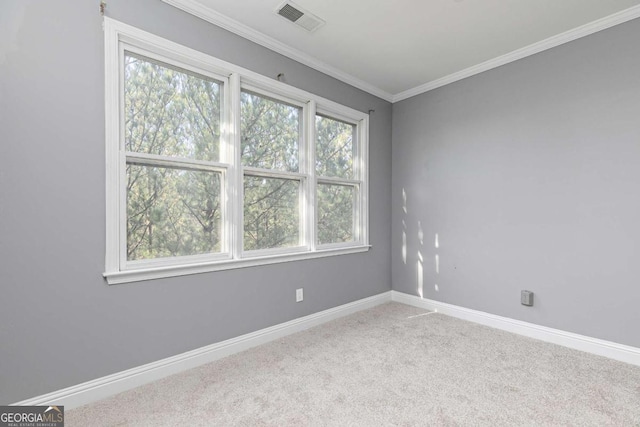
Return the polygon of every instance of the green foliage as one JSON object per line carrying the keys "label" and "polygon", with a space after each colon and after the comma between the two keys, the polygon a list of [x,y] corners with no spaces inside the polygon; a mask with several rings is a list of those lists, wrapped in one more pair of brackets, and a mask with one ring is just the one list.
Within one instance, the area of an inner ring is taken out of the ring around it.
{"label": "green foliage", "polygon": [[131,187],[127,199],[127,211],[128,259],[147,259],[163,257],[201,254],[220,251],[220,230],[221,216],[219,204],[221,186],[219,173],[156,167],[128,164],[127,173]]}
{"label": "green foliage", "polygon": [[175,70],[135,56],[127,55],[125,59],[125,147],[127,151],[212,161],[219,161],[221,104],[220,99],[220,84],[186,72]]}
{"label": "green foliage", "polygon": [[317,191],[318,208],[317,227],[317,239],[319,244],[348,242],[354,240],[354,210],[356,193],[354,186],[326,184],[318,184]]}
{"label": "green foliage", "polygon": [[248,250],[295,246],[300,244],[299,226],[300,222],[299,213],[299,181],[295,180],[277,179],[249,176],[245,176],[244,183],[244,249]]}
{"label": "green foliage", "polygon": [[245,166],[293,172],[297,172],[299,160],[300,118],[300,108],[292,106],[248,92],[241,92],[241,108],[242,162]]}
{"label": "green foliage", "polygon": [[355,126],[336,120],[321,116],[316,116],[316,130],[317,134],[316,149],[316,170],[319,176],[334,177],[349,179],[354,178],[353,163],[353,150],[354,146],[353,141]]}

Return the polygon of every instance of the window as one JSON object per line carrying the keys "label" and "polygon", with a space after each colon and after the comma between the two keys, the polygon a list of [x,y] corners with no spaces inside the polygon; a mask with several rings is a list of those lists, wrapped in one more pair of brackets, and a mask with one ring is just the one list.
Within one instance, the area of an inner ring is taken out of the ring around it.
{"label": "window", "polygon": [[109,283],[119,283],[364,251],[368,250],[367,173],[368,115],[184,47],[116,21],[105,18],[107,206],[107,243],[105,276]]}
{"label": "window", "polygon": [[355,179],[359,174],[355,168],[356,164],[353,159],[358,157],[354,150],[357,146],[357,126],[352,124],[318,114],[315,121],[316,131],[316,160],[318,212],[317,224],[318,228],[317,241],[319,245],[357,241],[359,229],[357,205],[362,181]]}
{"label": "window", "polygon": [[243,167],[244,191],[244,250],[254,250],[302,246],[304,242],[301,230],[302,187],[305,177],[300,171],[300,144],[303,135],[302,122],[302,107],[293,105],[252,92],[241,91],[241,162]]}
{"label": "window", "polygon": [[226,165],[220,164],[220,131],[222,105],[221,98],[223,83],[195,73],[184,70],[125,51],[124,56],[124,149],[126,168],[126,260],[134,265],[137,261],[222,253],[222,198]]}

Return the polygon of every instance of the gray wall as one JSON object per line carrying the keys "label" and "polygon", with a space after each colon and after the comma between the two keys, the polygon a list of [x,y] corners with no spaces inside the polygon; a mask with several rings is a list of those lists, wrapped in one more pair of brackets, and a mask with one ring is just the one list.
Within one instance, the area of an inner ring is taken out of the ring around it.
{"label": "gray wall", "polygon": [[[423,257],[423,295],[427,298],[633,346],[640,345],[640,45],[640,20],[635,20],[393,105],[392,260],[393,289],[416,295],[419,282],[416,271],[419,251]],[[519,291],[526,288],[536,293],[535,307],[520,306]],[[403,220],[407,234],[407,263],[402,260]],[[406,215],[402,208],[402,189],[407,194]],[[440,258],[440,274],[434,268],[436,253]],[[434,244],[436,232],[439,236],[439,249]],[[419,223],[424,237],[420,244]]]}
{"label": "gray wall", "polygon": [[[284,72],[288,83],[364,112],[375,108],[370,124],[371,242],[374,248],[366,253],[107,287],[101,275],[104,269],[105,239],[104,98],[103,37],[97,1],[64,0],[53,3],[31,0],[3,0],[0,4],[0,48],[0,127],[1,131],[0,186],[0,403],[6,404],[76,384],[376,294],[390,290],[391,176],[391,104],[229,33],[156,0],[108,0],[108,16],[268,76]],[[305,287],[305,301],[296,305],[294,288]]]}

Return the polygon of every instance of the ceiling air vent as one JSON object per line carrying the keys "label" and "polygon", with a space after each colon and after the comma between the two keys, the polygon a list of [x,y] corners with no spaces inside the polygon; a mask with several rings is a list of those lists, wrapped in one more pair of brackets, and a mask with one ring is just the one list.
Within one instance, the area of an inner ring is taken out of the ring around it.
{"label": "ceiling air vent", "polygon": [[289,1],[287,1],[279,6],[276,10],[276,13],[299,26],[310,32],[314,31],[325,23],[324,21],[316,16],[297,5]]}

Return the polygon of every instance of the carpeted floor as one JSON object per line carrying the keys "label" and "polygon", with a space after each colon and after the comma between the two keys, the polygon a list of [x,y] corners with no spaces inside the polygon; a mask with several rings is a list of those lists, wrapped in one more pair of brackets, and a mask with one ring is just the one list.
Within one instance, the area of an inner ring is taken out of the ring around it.
{"label": "carpeted floor", "polygon": [[164,379],[66,413],[66,426],[273,426],[488,425],[594,425],[640,426],[640,367],[622,363],[527,338],[397,303],[388,303]]}

